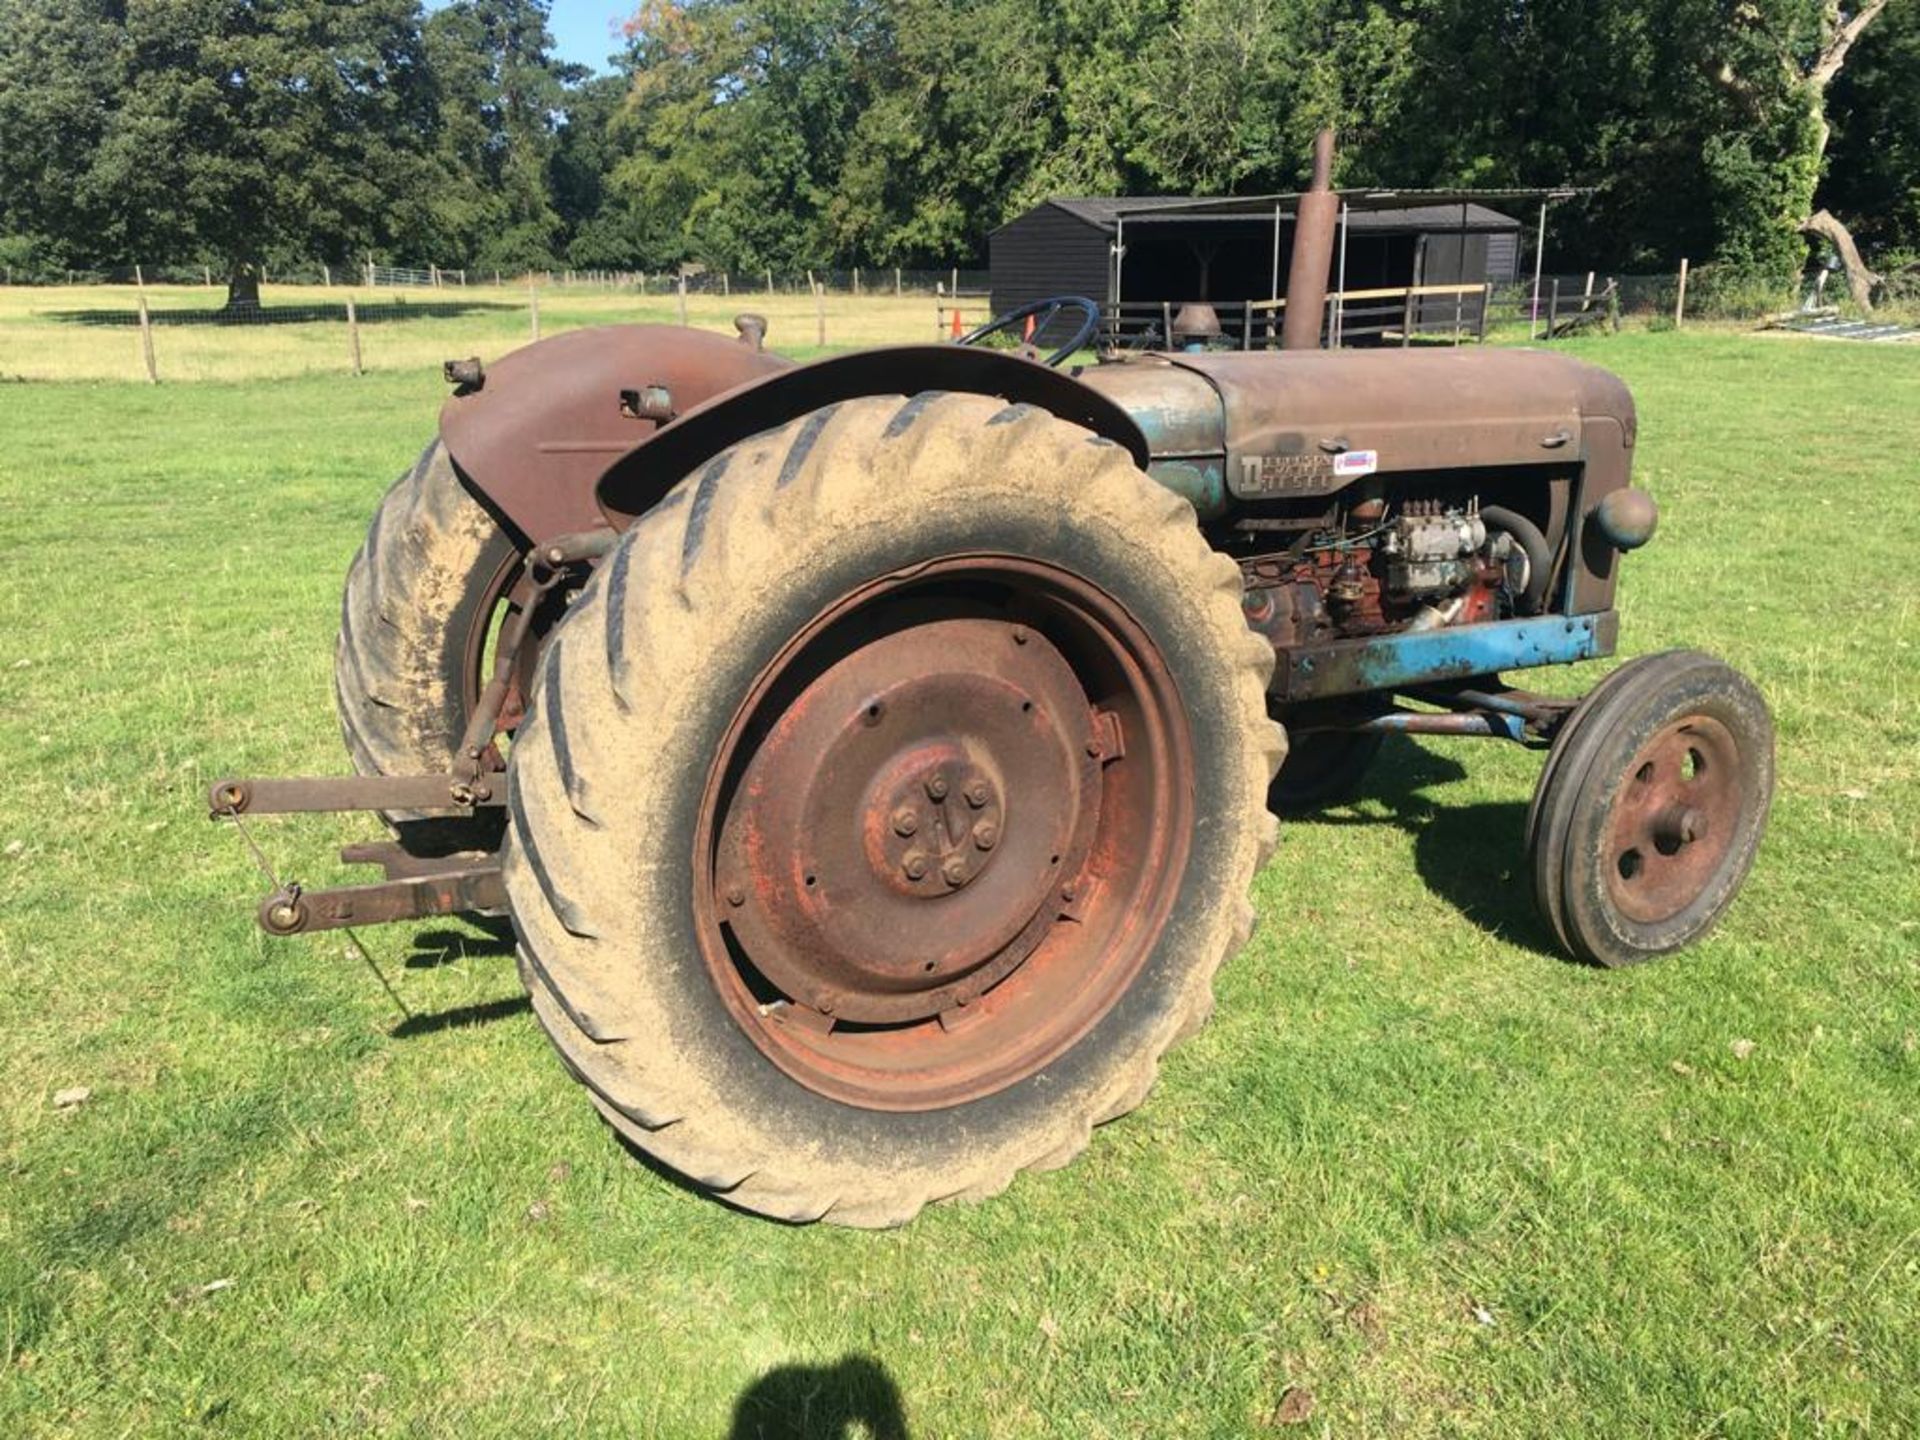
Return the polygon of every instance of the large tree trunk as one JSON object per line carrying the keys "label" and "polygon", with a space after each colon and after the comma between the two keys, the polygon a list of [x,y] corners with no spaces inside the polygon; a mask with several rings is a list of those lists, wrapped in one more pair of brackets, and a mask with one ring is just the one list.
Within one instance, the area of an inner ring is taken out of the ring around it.
{"label": "large tree trunk", "polygon": [[1884,284],[1884,277],[1866,266],[1847,227],[1827,210],[1823,208],[1801,223],[1801,233],[1818,237],[1832,244],[1842,261],[1852,299],[1863,311],[1872,312],[1875,292]]}
{"label": "large tree trunk", "polygon": [[237,261],[232,264],[229,274],[227,299],[223,308],[227,310],[246,309],[258,309],[260,305],[260,271],[258,265],[249,261]]}

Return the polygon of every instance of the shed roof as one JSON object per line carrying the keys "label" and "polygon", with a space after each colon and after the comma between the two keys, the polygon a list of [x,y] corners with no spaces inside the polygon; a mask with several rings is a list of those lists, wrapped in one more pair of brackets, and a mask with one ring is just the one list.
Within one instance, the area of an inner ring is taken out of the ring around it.
{"label": "shed roof", "polygon": [[[1564,187],[1556,189],[1402,190],[1365,189],[1338,192],[1348,208],[1348,227],[1355,232],[1460,231],[1486,232],[1518,229],[1523,222],[1484,203],[1488,200],[1547,202],[1569,198],[1580,192]],[[1044,202],[1108,234],[1116,230],[1121,219],[1159,224],[1237,219],[1269,219],[1277,207],[1288,220],[1300,196],[1296,193],[1240,197],[1162,196],[1051,197]]]}

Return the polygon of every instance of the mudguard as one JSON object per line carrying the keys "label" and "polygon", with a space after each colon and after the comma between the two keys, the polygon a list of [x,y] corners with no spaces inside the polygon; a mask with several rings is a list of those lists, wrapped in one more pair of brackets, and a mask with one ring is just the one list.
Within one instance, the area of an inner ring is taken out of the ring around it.
{"label": "mudguard", "polygon": [[[465,484],[526,545],[605,526],[607,520],[595,501],[595,484],[609,463],[670,423],[670,416],[693,410],[712,397],[793,368],[792,363],[735,338],[678,326],[625,325],[590,328],[563,333],[513,351],[487,366],[479,385],[465,385],[443,406],[440,434]],[[665,390],[666,413],[640,418],[622,413],[621,391]]]}
{"label": "mudguard", "polygon": [[834,403],[867,395],[912,394],[930,390],[984,394],[1046,410],[1125,447],[1143,469],[1150,461],[1148,442],[1124,408],[1071,376],[1006,351],[954,345],[919,345],[858,351],[751,380],[690,410],[643,439],[607,468],[597,490],[602,511],[621,529],[661,499],[676,482],[728,446]]}

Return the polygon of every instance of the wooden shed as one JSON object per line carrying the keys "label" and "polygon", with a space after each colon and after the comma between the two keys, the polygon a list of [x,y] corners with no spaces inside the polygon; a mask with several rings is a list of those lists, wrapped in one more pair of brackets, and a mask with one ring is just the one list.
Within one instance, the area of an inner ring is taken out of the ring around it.
{"label": "wooden shed", "polygon": [[[1051,295],[1079,293],[1116,308],[1204,300],[1222,308],[1279,296],[1291,257],[1295,195],[1222,199],[1186,196],[1060,197],[1043,202],[992,232],[989,242],[993,310],[998,314]],[[1392,287],[1504,285],[1519,279],[1522,221],[1486,203],[1483,197],[1548,199],[1565,192],[1393,192],[1379,190],[1344,192],[1339,289],[1362,292]],[[1432,300],[1419,299],[1421,319]],[[1452,317],[1456,302],[1448,297],[1444,306]]]}

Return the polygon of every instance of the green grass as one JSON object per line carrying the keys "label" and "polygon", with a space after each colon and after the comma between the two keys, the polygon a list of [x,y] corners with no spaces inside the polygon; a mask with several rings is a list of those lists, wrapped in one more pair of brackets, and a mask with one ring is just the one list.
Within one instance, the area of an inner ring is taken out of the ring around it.
{"label": "green grass", "polygon": [[[250,915],[262,885],[233,833],[204,819],[203,788],[216,775],[341,769],[328,681],[339,579],[382,487],[429,433],[440,388],[426,373],[182,386],[0,386],[0,706],[0,1434],[727,1435],[816,1433],[896,1392],[912,1436],[1258,1435],[1307,1407],[1309,1434],[1642,1435],[1910,1434],[1920,1429],[1920,580],[1920,353],[1691,334],[1601,339],[1578,347],[1635,384],[1644,416],[1639,474],[1664,505],[1661,537],[1625,567],[1626,652],[1698,644],[1753,673],[1777,710],[1781,779],[1771,838],[1729,922],[1693,954],[1632,972],[1594,973],[1545,953],[1518,847],[1535,759],[1467,741],[1394,750],[1361,802],[1291,828],[1259,884],[1260,932],[1222,976],[1216,1020],[1172,1059],[1143,1111],[1101,1132],[1084,1160],[977,1208],[940,1208],[893,1234],[774,1227],[696,1197],[627,1156],[564,1077],[520,999],[509,959],[460,926],[391,927],[367,938],[416,1018],[406,1022],[337,937],[270,943]],[[328,848],[370,827],[322,818],[257,826],[278,864],[314,883],[339,877]]]}
{"label": "green grass", "polygon": [[[532,320],[526,288],[482,286],[408,290],[272,285],[262,295],[267,312],[322,305],[341,316],[349,294],[369,317],[360,324],[362,365],[369,372],[418,374],[437,369],[442,359],[477,355],[489,360],[528,341]],[[166,323],[168,312],[217,313],[225,297],[222,288],[149,286],[156,371],[162,384],[350,375],[350,348],[345,319],[243,325]],[[109,312],[124,318],[133,314],[138,293],[128,285],[0,288],[0,381],[145,380],[140,338],[136,328],[83,323],[74,317]],[[817,354],[823,325],[828,347],[933,341],[945,335],[952,310],[939,308],[933,296],[827,294],[818,303],[805,295],[741,292],[730,297],[694,294],[687,299],[687,321],[697,327],[733,335],[732,317],[747,310],[767,317],[771,342],[788,354]],[[678,323],[678,304],[655,277],[650,292],[542,285],[538,303],[541,334],[608,323]],[[466,311],[394,318],[400,308],[464,306]],[[968,326],[985,320],[984,300],[961,301]]]}

